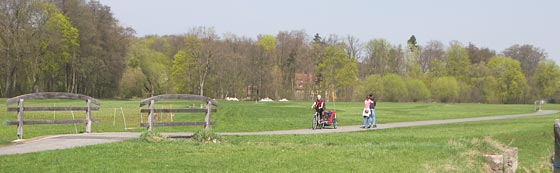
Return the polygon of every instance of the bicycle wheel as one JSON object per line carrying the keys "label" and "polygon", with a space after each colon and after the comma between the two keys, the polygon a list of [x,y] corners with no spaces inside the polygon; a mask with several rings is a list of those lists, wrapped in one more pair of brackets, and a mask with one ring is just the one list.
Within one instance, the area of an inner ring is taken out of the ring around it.
{"label": "bicycle wheel", "polygon": [[314,131],[317,127],[318,123],[317,117],[317,114],[315,113],[313,117],[312,128]]}

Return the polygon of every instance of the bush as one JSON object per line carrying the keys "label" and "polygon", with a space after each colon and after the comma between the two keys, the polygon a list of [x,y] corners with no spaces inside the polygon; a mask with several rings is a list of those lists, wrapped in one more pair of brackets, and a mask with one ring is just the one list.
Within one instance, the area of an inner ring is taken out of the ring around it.
{"label": "bush", "polygon": [[222,138],[216,133],[209,129],[203,129],[198,131],[193,134],[193,138],[195,141],[202,142],[211,142],[216,143],[220,142]]}
{"label": "bush", "polygon": [[407,85],[409,98],[414,102],[420,101],[424,101],[428,100],[430,96],[430,92],[426,86],[421,80],[415,79],[408,79],[406,83]]}
{"label": "bush", "polygon": [[139,140],[146,142],[158,142],[166,140],[166,138],[161,135],[157,132],[153,131],[152,132],[146,131],[140,135]]}
{"label": "bush", "polygon": [[379,75],[370,75],[365,78],[365,79],[358,81],[354,90],[354,100],[361,101],[363,101],[363,98],[368,94],[374,94],[375,98],[379,99],[383,98],[383,80],[381,76]]}
{"label": "bush", "polygon": [[435,78],[432,83],[431,88],[431,92],[434,100],[436,100],[442,102],[453,102],[458,96],[459,92],[459,88],[456,79],[453,77],[442,77],[438,78]]}
{"label": "bush", "polygon": [[458,96],[456,100],[456,102],[463,103],[467,102],[471,102],[472,101],[471,96],[473,88],[468,84],[464,82],[459,81],[458,84]]}
{"label": "bush", "polygon": [[390,74],[383,77],[384,98],[385,98],[389,101],[401,101],[407,98],[408,98],[408,91],[406,85],[401,76],[394,74]]}

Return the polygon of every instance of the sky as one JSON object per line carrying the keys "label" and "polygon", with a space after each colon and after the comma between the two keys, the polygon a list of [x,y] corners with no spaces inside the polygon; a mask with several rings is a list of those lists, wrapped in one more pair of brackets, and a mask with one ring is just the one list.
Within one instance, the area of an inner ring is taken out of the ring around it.
{"label": "sky", "polygon": [[450,41],[458,41],[466,45],[472,43],[479,47],[487,47],[500,53],[505,49],[515,44],[531,44],[546,51],[549,58],[560,64],[560,1],[556,0],[278,0],[274,1],[258,0],[100,0],[101,4],[108,5],[122,25],[135,29],[137,36],[156,35],[185,34],[192,28],[199,26],[214,27],[218,34],[230,33],[253,38],[260,34],[268,34],[275,35],[280,31],[304,30],[311,36],[318,32],[324,38],[333,33],[342,37],[349,35],[357,37],[363,42],[378,38],[386,39],[394,45],[405,44],[411,35],[415,35],[419,45],[424,45],[431,40],[438,40],[447,45]]}

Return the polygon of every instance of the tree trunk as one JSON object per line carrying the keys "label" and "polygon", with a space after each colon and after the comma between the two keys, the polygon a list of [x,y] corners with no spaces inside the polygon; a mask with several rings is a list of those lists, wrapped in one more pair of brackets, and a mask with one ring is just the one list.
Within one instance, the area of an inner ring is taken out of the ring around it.
{"label": "tree trunk", "polygon": [[206,62],[204,72],[205,73],[201,74],[200,79],[200,96],[204,96],[204,88],[205,80],[209,70],[209,60],[212,56],[212,53],[209,53],[209,55],[206,59]]}

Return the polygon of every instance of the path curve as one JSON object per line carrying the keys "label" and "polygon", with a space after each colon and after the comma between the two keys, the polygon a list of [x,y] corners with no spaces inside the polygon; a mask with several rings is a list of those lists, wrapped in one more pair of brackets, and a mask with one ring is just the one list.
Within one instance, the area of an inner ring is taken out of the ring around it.
{"label": "path curve", "polygon": [[[0,147],[0,155],[4,155],[19,154],[69,148],[122,141],[139,138],[140,132],[109,132],[107,133],[71,134],[41,137],[25,140],[8,146]],[[556,110],[543,110],[538,112],[525,114],[494,116],[467,118],[443,120],[434,120],[407,122],[402,122],[382,124],[378,124],[378,127],[374,129],[365,129],[359,128],[359,125],[347,126],[340,126],[336,129],[329,128],[329,129],[314,130],[310,129],[288,130],[253,132],[228,132],[218,133],[221,135],[276,135],[299,134],[315,134],[332,133],[349,132],[375,130],[404,127],[421,126],[444,124],[459,123],[481,121],[497,120],[517,118],[548,115],[560,112]],[[192,133],[161,133],[162,135],[172,137],[179,137],[192,136]]]}

